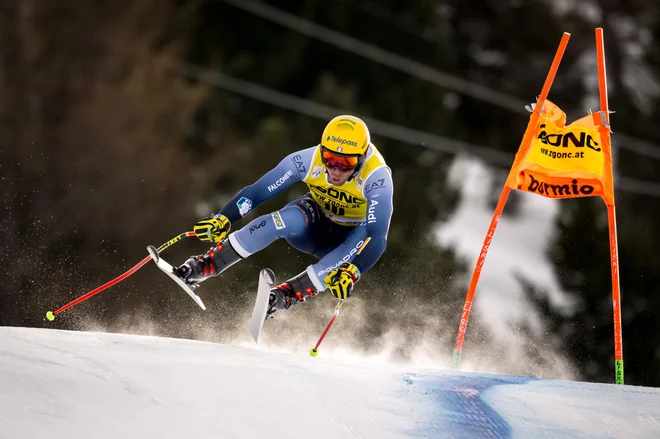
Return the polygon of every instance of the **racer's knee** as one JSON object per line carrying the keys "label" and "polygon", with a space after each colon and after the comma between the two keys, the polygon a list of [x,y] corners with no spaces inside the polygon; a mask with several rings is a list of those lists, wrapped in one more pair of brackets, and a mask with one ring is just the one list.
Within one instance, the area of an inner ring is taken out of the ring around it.
{"label": "racer's knee", "polygon": [[310,224],[310,217],[308,212],[307,212],[297,204],[289,205],[280,210],[276,211],[271,214],[275,229],[279,232],[280,237],[294,236],[304,232]]}
{"label": "racer's knee", "polygon": [[306,217],[300,210],[292,207],[285,207],[285,208],[257,218],[230,236],[243,251],[242,257],[259,251],[266,247],[279,238],[285,238],[303,233],[306,229]]}
{"label": "racer's knee", "polygon": [[307,227],[312,224],[316,222],[320,219],[321,214],[319,210],[318,205],[311,197],[307,196],[303,196],[295,200],[287,205],[284,209],[292,208],[299,212],[304,216],[305,226]]}

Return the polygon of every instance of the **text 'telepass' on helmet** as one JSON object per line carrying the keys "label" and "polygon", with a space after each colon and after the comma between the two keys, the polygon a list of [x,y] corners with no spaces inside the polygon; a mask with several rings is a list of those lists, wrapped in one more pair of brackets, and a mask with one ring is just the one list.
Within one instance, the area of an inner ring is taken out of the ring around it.
{"label": "text 'telepass' on helmet", "polygon": [[360,119],[354,116],[346,115],[341,115],[332,119],[327,125],[323,133],[321,141],[321,145],[329,150],[342,154],[355,155],[362,155],[367,152],[370,142],[370,134],[367,125]]}

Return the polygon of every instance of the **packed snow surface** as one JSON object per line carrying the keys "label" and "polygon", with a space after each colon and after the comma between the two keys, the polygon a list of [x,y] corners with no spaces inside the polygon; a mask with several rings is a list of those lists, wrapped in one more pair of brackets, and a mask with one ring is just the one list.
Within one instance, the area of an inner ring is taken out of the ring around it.
{"label": "packed snow surface", "polygon": [[122,334],[0,327],[0,435],[1,439],[70,438],[334,438],[656,438],[660,437],[660,389],[652,388],[480,374],[447,370],[416,369],[361,360],[335,359],[321,351],[318,357],[204,342]]}

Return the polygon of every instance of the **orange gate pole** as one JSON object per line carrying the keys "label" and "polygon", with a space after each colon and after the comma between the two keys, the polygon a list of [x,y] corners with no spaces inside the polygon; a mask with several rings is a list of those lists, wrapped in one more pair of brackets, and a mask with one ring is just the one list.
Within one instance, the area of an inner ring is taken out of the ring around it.
{"label": "orange gate pole", "polygon": [[[607,205],[612,281],[613,312],[614,318],[615,375],[615,384],[624,384],[624,376],[622,338],[620,283],[618,252],[617,229],[614,203]],[[610,133],[608,99],[607,89],[604,46],[603,31],[602,27],[595,30],[596,36],[596,44],[598,69],[601,116],[604,120],[604,125],[599,126],[601,138],[606,139],[608,144],[610,144]]]}
{"label": "orange gate pole", "polygon": [[[453,356],[453,366],[456,368],[459,364],[466,330],[475,292],[481,272],[483,266],[498,223],[510,192],[510,188],[506,185],[501,194],[484,241],[484,243],[473,273],[464,305],[458,330]],[[534,130],[537,125],[541,110],[549,92],[570,37],[570,33],[564,33],[549,71],[534,110],[530,118],[530,122],[522,140],[521,145],[528,144],[531,140]]]}

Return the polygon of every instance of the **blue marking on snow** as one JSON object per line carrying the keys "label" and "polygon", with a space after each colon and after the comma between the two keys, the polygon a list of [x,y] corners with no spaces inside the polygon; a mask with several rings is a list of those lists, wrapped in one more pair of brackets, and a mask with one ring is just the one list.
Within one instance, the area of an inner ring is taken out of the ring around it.
{"label": "blue marking on snow", "polygon": [[488,438],[497,439],[507,439],[512,437],[512,426],[482,398],[483,393],[496,386],[511,385],[521,385],[533,380],[535,378],[509,376],[458,374],[449,373],[449,376],[435,376],[410,374],[404,377],[403,381],[411,386],[418,387],[415,392],[425,394],[437,406],[430,409],[433,420],[411,433],[411,437],[425,437],[463,439]]}

